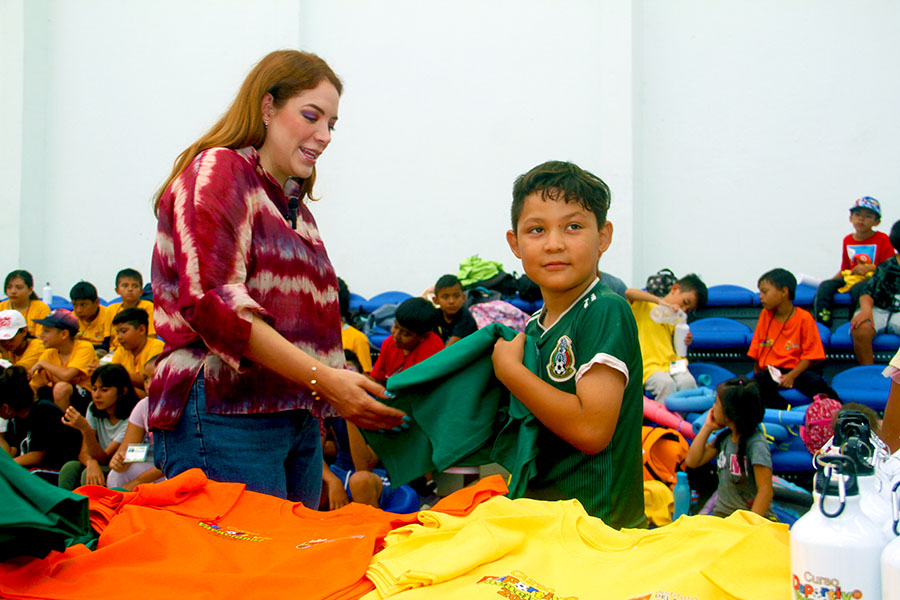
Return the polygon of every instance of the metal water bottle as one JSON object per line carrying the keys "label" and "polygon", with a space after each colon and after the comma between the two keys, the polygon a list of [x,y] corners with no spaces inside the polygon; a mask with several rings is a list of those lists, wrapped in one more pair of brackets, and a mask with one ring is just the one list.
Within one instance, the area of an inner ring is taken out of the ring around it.
{"label": "metal water bottle", "polygon": [[861,501],[854,463],[850,458],[838,455],[822,455],[817,457],[818,468],[815,477],[814,504],[810,511],[794,523],[790,531],[791,598],[853,598],[863,600],[881,598],[880,556],[885,545],[878,526],[867,517],[860,506]]}
{"label": "metal water bottle", "polygon": [[[880,561],[881,567],[882,599],[900,598],[900,537],[896,537],[893,541],[888,544],[882,552]],[[893,531],[896,535],[900,535],[900,530],[897,525],[900,521],[900,510],[898,494],[898,488],[900,488],[900,480],[892,488],[891,492],[892,524]]]}
{"label": "metal water bottle", "polygon": [[859,489],[861,509],[880,529],[885,545],[894,539],[890,498],[886,488],[890,485],[885,483],[877,475],[875,467],[876,448],[872,441],[872,435],[868,419],[862,412],[849,410],[840,413],[836,422],[832,445],[840,449],[840,454],[853,460]]}

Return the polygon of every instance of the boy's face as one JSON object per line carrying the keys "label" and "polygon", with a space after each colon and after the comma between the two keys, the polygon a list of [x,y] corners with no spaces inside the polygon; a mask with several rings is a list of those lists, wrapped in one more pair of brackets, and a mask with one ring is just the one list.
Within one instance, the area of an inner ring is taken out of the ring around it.
{"label": "boy's face", "polygon": [[142,324],[137,327],[129,323],[119,323],[115,327],[118,343],[123,346],[126,350],[133,352],[138,350],[142,346],[146,339],[146,329]]}
{"label": "boy's face", "polygon": [[664,299],[670,303],[678,305],[686,313],[690,312],[697,308],[698,303],[696,290],[684,290],[676,282]]}
{"label": "boy's face", "polygon": [[22,343],[22,342],[27,335],[27,328],[21,328],[12,338],[4,340],[0,340],[0,347],[1,347],[8,352],[14,352]]}
{"label": "boy's face", "polygon": [[445,288],[441,288],[436,294],[436,300],[441,310],[445,315],[450,316],[455,315],[463,306],[465,302],[465,295],[460,285],[458,284],[453,286]]}
{"label": "boy's face", "polygon": [[880,223],[880,219],[876,213],[870,209],[858,208],[850,212],[850,222],[857,234],[865,234],[871,232],[872,229]]}
{"label": "boy's face", "polygon": [[45,325],[42,330],[40,337],[46,348],[60,348],[66,340],[70,338],[70,330]]}
{"label": "boy's face", "polygon": [[116,292],[121,296],[123,303],[131,305],[135,304],[139,301],[142,291],[141,283],[137,279],[129,277],[122,277],[117,281]]}
{"label": "boy's face", "polygon": [[414,349],[420,342],[423,336],[415,333],[412,331],[400,325],[395,321],[392,326],[391,333],[395,345],[398,349],[409,351]]}
{"label": "boy's face", "polygon": [[72,300],[74,314],[83,321],[91,320],[97,313],[99,308],[99,300],[85,300]]}
{"label": "boy's face", "polygon": [[507,240],[513,253],[521,259],[524,271],[544,292],[561,293],[583,289],[597,277],[597,263],[601,255],[609,247],[612,236],[612,224],[607,221],[598,229],[596,215],[575,202],[567,202],[562,199],[546,201],[538,191],[525,198],[516,231],[507,231]]}
{"label": "boy's face", "polygon": [[789,299],[789,293],[787,288],[780,288],[768,281],[763,281],[758,284],[760,295],[760,301],[764,309],[769,310],[774,310],[783,302]]}
{"label": "boy's face", "polygon": [[142,376],[145,390],[149,390],[149,387],[153,377],[155,371],[156,361],[152,360],[147,362],[144,367],[142,372]]}

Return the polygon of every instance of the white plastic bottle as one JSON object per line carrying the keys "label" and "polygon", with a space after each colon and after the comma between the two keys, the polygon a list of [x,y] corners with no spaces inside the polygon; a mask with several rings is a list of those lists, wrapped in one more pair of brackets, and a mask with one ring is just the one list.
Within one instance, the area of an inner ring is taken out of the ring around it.
{"label": "white plastic bottle", "polygon": [[674,349],[677,356],[682,357],[687,357],[688,347],[685,341],[686,336],[690,333],[690,326],[686,323],[682,322],[677,324],[674,329],[673,340]]}
{"label": "white plastic bottle", "polygon": [[42,290],[42,301],[49,306],[52,304],[53,298],[53,292],[49,282],[47,282]]}
{"label": "white plastic bottle", "polygon": [[885,545],[878,526],[863,514],[853,460],[839,455],[817,456],[818,469],[815,478],[814,504],[810,511],[794,523],[790,531],[791,598],[854,598],[863,600],[881,598],[880,558]]}
{"label": "white plastic bottle", "polygon": [[[900,536],[896,538],[884,548],[880,559],[881,569],[882,599],[900,598]],[[900,488],[900,480],[891,489],[892,507],[892,527],[895,534],[900,535],[900,506],[898,506],[898,488]]]}

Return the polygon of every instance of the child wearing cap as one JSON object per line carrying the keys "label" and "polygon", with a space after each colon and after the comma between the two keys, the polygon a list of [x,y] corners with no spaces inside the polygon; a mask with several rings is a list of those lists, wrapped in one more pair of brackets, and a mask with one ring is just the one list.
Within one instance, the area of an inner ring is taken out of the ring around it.
{"label": "child wearing cap", "polygon": [[83,387],[88,384],[91,369],[96,361],[96,356],[93,346],[88,342],[76,339],[79,330],[78,319],[72,312],[64,309],[55,309],[47,317],[34,321],[43,326],[41,339],[46,349],[30,371],[32,387],[40,393],[41,388],[50,387],[53,401],[63,411],[73,404],[81,413],[86,409],[91,397],[90,393]]}
{"label": "child wearing cap", "polygon": [[[900,335],[900,255],[895,255],[878,265],[872,278],[862,286],[862,292],[859,297],[859,309],[851,320],[850,331],[857,360],[860,365],[874,364],[874,354],[872,342],[876,333],[886,332]],[[891,228],[889,239],[895,250],[900,250],[900,221],[896,221]]]}
{"label": "child wearing cap", "polygon": [[19,311],[12,309],[0,311],[0,358],[7,360],[13,365],[21,366],[28,372],[38,361],[45,348],[41,340],[36,338],[30,333],[26,319]]}
{"label": "child wearing cap", "polygon": [[[818,287],[814,302],[814,312],[816,320],[831,328],[832,318],[833,297],[836,292],[850,290],[852,299],[851,314],[864,288],[855,284],[870,276],[879,264],[893,257],[895,252],[888,235],[873,230],[881,223],[881,208],[878,200],[868,195],[855,200],[851,206],[849,219],[854,231],[843,238],[841,270],[833,277],[822,282]],[[845,272],[849,280],[845,282]]]}

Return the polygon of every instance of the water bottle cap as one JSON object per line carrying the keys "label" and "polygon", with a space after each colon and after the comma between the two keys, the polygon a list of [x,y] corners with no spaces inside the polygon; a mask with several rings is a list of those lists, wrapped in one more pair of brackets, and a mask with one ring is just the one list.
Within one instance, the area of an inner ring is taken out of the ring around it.
{"label": "water bottle cap", "polygon": [[838,455],[820,455],[816,457],[817,469],[814,479],[814,490],[824,496],[829,496],[840,497],[842,487],[844,496],[859,496],[859,490],[854,461],[846,457]]}
{"label": "water bottle cap", "polygon": [[688,480],[688,476],[686,472],[682,471],[678,471],[677,474],[677,481],[680,482],[687,482]]}

